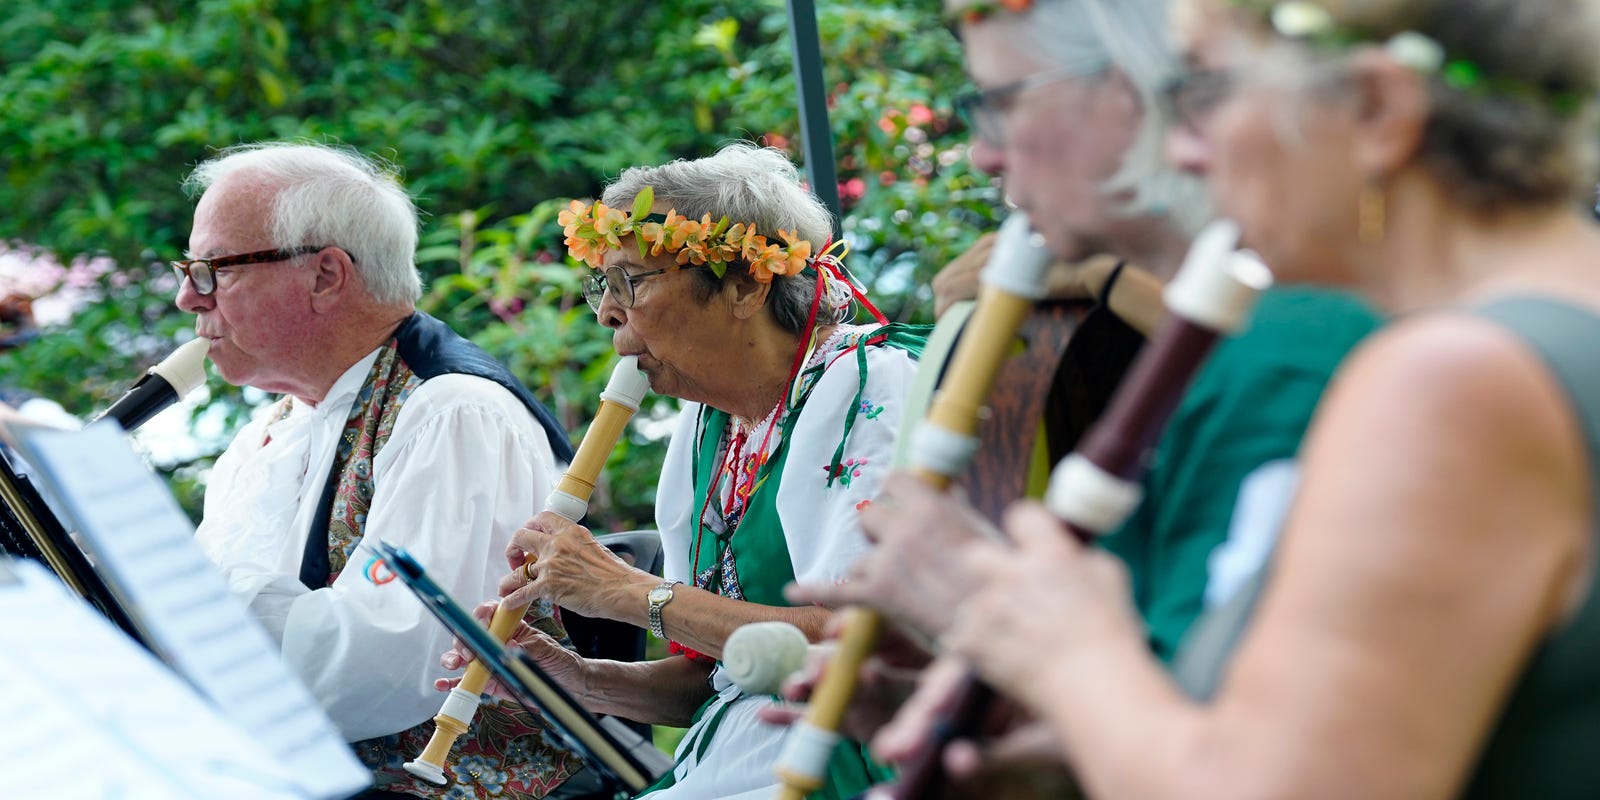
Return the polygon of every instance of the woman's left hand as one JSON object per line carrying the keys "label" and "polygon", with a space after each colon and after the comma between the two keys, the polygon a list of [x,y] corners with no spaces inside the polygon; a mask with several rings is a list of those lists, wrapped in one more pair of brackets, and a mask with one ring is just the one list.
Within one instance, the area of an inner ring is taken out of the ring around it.
{"label": "woman's left hand", "polygon": [[1107,641],[1142,640],[1142,628],[1130,601],[1129,579],[1123,565],[1104,551],[1078,543],[1056,518],[1036,503],[1022,503],[1007,513],[1006,529],[1014,545],[985,542],[971,544],[965,554],[969,568],[979,581],[978,590],[958,608],[953,623],[940,642],[950,651],[966,658],[995,688],[1026,703],[1030,700],[1030,689],[1038,688],[1040,664],[1048,664],[1052,670],[1064,670],[1074,655]]}
{"label": "woman's left hand", "polygon": [[516,607],[543,598],[581,615],[599,618],[612,618],[608,611],[617,596],[622,596],[624,588],[636,584],[643,587],[624,594],[628,597],[640,597],[660,580],[631,566],[595,539],[590,530],[547,510],[528,521],[514,536],[505,553],[512,572],[500,580],[499,590],[504,603]]}

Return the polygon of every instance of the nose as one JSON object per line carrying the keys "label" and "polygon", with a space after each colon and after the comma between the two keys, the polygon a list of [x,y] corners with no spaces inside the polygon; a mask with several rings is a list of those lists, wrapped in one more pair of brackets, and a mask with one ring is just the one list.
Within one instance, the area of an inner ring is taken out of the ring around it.
{"label": "nose", "polygon": [[186,277],[180,275],[180,287],[175,301],[178,308],[183,311],[196,314],[215,306],[214,296],[202,295],[193,288],[193,282]]}
{"label": "nose", "polygon": [[614,330],[620,328],[625,321],[625,310],[609,290],[602,294],[599,307],[596,311],[597,318],[603,326]]}
{"label": "nose", "polygon": [[1206,175],[1210,167],[1211,153],[1211,146],[1208,140],[1191,125],[1179,124],[1171,126],[1167,134],[1165,144],[1166,158],[1175,169],[1201,176]]}
{"label": "nose", "polygon": [[974,137],[969,148],[969,159],[974,167],[988,174],[995,175],[1004,174],[1005,166],[1003,147],[994,144],[981,137]]}

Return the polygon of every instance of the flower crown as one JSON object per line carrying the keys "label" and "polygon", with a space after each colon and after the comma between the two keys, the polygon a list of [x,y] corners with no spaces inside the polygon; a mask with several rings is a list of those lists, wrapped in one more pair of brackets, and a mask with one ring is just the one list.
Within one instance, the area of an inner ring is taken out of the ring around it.
{"label": "flower crown", "polygon": [[[1458,90],[1518,97],[1535,97],[1547,101],[1557,112],[1565,114],[1576,110],[1582,102],[1577,93],[1551,90],[1519,79],[1491,75],[1473,61],[1449,56],[1441,43],[1426,34],[1408,30],[1393,35],[1382,43],[1383,49],[1398,62],[1425,75],[1437,75],[1444,84]],[[1339,24],[1325,7],[1310,0],[1282,0],[1270,5],[1267,15],[1271,28],[1283,37],[1316,45],[1344,47],[1373,42],[1374,36]],[[1249,2],[1258,7],[1266,4]]]}
{"label": "flower crown", "polygon": [[772,243],[751,224],[730,222],[725,215],[715,224],[708,213],[698,221],[678,214],[674,208],[664,215],[649,213],[654,201],[652,188],[646,187],[636,196],[631,214],[596,202],[590,205],[574,199],[557,217],[564,229],[565,243],[571,256],[598,270],[605,252],[621,246],[621,237],[633,235],[642,258],[674,252],[677,265],[707,266],[719,279],[725,275],[728,265],[741,260],[748,264],[750,273],[758,282],[769,283],[775,275],[797,275],[813,260],[811,241],[800,239],[797,231],[776,231],[783,244]]}

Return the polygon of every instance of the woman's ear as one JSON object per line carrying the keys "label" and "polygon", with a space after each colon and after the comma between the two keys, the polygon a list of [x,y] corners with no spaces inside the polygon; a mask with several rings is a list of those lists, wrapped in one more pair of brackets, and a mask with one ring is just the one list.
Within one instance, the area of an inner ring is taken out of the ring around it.
{"label": "woman's ear", "polygon": [[735,273],[731,270],[724,280],[724,294],[736,319],[744,320],[753,318],[765,305],[772,286],[771,282],[763,283],[742,272]]}
{"label": "woman's ear", "polygon": [[1416,157],[1426,131],[1432,105],[1425,76],[1377,49],[1355,55],[1352,72],[1355,96],[1355,125],[1354,157],[1356,165],[1368,176],[1388,176],[1399,171]]}

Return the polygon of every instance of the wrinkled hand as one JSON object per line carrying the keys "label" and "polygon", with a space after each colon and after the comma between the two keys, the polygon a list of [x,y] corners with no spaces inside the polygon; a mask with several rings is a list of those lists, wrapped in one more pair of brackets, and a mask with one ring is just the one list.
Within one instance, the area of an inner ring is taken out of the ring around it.
{"label": "wrinkled hand", "polygon": [[587,617],[612,618],[608,610],[618,595],[634,584],[644,587],[632,590],[639,598],[660,580],[632,567],[595,539],[588,529],[547,510],[528,521],[514,536],[505,554],[512,572],[501,579],[498,589],[505,603],[514,607],[525,606],[540,598],[549,599],[557,605]]}
{"label": "wrinkled hand", "polygon": [[1039,686],[1040,668],[1065,669],[1075,654],[1109,641],[1142,641],[1142,628],[1133,609],[1127,571],[1118,560],[1101,550],[1078,543],[1056,518],[1037,503],[1019,503],[1006,514],[1006,528],[1013,544],[978,543],[967,550],[967,566],[980,584],[968,601],[957,607],[953,623],[940,641],[947,650],[968,659],[997,690],[1028,703]]}
{"label": "wrinkled hand", "polygon": [[[1069,261],[1055,261],[1046,272],[1046,297],[1053,299],[1093,299],[1100,295],[1108,278],[1121,259],[1108,254],[1092,255],[1085,252]],[[975,299],[979,293],[981,272],[986,265],[994,246],[995,234],[991,233],[981,237],[966,251],[954,259],[936,274],[932,283],[935,296],[935,317],[942,316],[949,307],[958,301]]]}
{"label": "wrinkled hand", "polygon": [[907,474],[895,474],[886,479],[882,493],[859,514],[863,530],[877,545],[853,564],[849,579],[843,583],[796,585],[785,594],[791,601],[819,603],[826,606],[865,605],[875,609],[930,642],[950,625],[951,611],[963,603],[976,586],[976,579],[966,567],[966,547],[994,535],[992,527],[967,505]]}
{"label": "wrinkled hand", "polygon": [[[586,684],[584,672],[586,665],[582,657],[564,648],[552,638],[519,621],[506,643],[508,647],[520,648],[537,662],[551,680],[575,696],[581,696]],[[450,670],[464,669],[475,657],[460,639],[454,639],[450,650],[445,651],[440,658],[440,666]],[[487,628],[499,603],[488,601],[472,609],[473,616]],[[485,687],[485,692],[506,699],[514,699],[497,680],[491,679]],[[437,690],[446,692],[456,687],[461,681],[460,677],[437,679],[434,685]]]}

